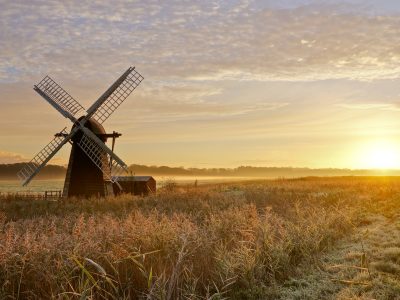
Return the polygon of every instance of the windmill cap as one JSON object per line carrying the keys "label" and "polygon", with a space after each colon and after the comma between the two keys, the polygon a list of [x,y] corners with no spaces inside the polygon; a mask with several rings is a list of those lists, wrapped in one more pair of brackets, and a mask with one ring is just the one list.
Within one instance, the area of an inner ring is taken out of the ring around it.
{"label": "windmill cap", "polygon": [[[89,129],[95,134],[104,142],[108,141],[107,140],[107,137],[105,136],[106,132],[103,126],[98,122],[94,119],[92,118],[88,120],[87,121],[84,126]],[[76,135],[76,139],[74,136],[73,140],[80,140],[81,136],[79,133],[77,134]],[[83,116],[79,118],[77,123],[82,119],[84,118]],[[74,123],[73,127],[77,126]]]}

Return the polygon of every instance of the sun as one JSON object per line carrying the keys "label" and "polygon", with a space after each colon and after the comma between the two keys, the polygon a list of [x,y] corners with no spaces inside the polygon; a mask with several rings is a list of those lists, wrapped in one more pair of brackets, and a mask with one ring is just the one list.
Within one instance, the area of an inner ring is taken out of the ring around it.
{"label": "sun", "polygon": [[392,142],[388,141],[376,141],[364,146],[362,151],[359,157],[360,161],[360,165],[364,168],[373,169],[394,169],[399,168],[400,164],[400,151],[398,145]]}

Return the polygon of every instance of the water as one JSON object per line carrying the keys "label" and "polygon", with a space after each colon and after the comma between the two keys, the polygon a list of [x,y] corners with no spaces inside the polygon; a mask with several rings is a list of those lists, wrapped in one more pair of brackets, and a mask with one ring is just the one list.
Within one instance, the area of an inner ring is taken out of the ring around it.
{"label": "water", "polygon": [[[0,192],[6,193],[23,192],[42,192],[48,190],[63,190],[64,179],[56,179],[54,180],[34,180],[26,187],[22,187],[19,181],[0,180]],[[199,177],[191,176],[154,176],[157,182],[157,188],[162,187],[165,183],[169,181],[173,181],[179,184],[194,184],[196,180],[199,185],[203,184],[216,183],[239,181],[247,180],[256,178],[236,177],[228,177],[206,176],[197,176]]]}
{"label": "water", "polygon": [[40,192],[48,190],[62,190],[64,182],[64,180],[62,179],[57,179],[55,180],[33,180],[27,187],[23,187],[20,182],[21,181],[16,181],[0,180],[0,192],[8,193],[9,192]]}

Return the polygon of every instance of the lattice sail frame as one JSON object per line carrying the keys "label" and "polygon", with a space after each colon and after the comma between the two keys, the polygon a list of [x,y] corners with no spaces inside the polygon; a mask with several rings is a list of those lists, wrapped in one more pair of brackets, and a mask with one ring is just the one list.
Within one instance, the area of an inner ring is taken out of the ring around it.
{"label": "lattice sail frame", "polygon": [[123,81],[119,85],[108,97],[96,110],[92,117],[102,124],[122,103],[136,88],[140,84],[144,77],[133,68],[129,68],[130,71]]}
{"label": "lattice sail frame", "polygon": [[44,166],[58,151],[69,139],[72,134],[68,135],[65,127],[61,132],[67,136],[57,136],[52,139],[40,152],[36,154],[32,160],[24,165],[24,167],[16,174],[22,182],[24,186],[28,184],[35,174],[36,175]]}
{"label": "lattice sail frame", "polygon": [[[67,92],[52,79],[48,76],[47,76],[39,82],[34,88],[38,92],[42,92],[38,94],[41,94],[48,102],[50,98],[53,101],[65,111],[66,111],[73,116],[76,116],[80,112],[85,110],[82,105],[78,102]],[[45,98],[46,95],[49,99]]]}
{"label": "lattice sail frame", "polygon": [[[115,154],[99,139],[88,129],[84,128],[84,133],[81,139],[77,144],[86,154],[91,160],[103,173],[110,181],[115,182],[115,178],[125,173],[128,173],[127,166],[119,157]],[[104,172],[108,167],[111,172]],[[107,158],[105,162],[103,158],[105,154]]]}

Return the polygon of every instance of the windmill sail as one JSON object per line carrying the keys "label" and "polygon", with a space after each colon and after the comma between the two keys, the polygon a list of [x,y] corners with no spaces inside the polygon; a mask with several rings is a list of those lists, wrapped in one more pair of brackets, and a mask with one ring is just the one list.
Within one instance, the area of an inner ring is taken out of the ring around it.
{"label": "windmill sail", "polygon": [[[84,127],[80,129],[84,132],[84,133],[81,139],[78,143],[78,145],[86,154],[92,161],[104,174],[110,180],[114,183],[114,178],[122,174],[123,173],[127,173],[127,165],[115,154],[91,131]],[[104,171],[109,168],[108,162],[112,161],[111,162],[111,174],[105,173]],[[107,158],[105,162],[103,159],[105,153]]]}
{"label": "windmill sail", "polygon": [[92,117],[96,120],[101,124],[118,108],[121,104],[133,91],[141,82],[145,78],[136,71],[134,67],[130,67],[96,102],[87,110],[88,113],[85,119]]}
{"label": "windmill sail", "polygon": [[60,132],[67,135],[65,136],[57,136],[46,145],[29,163],[25,164],[23,168],[17,173],[17,177],[18,176],[22,182],[23,186],[26,186],[33,178],[61,148],[64,144],[68,142],[68,141],[72,135],[72,133],[68,135],[65,128]]}
{"label": "windmill sail", "polygon": [[75,99],[53,80],[47,75],[44,79],[34,86],[34,90],[37,92],[47,101],[55,108],[65,117],[71,119],[74,123],[76,120],[75,116],[80,112],[85,110]]}

